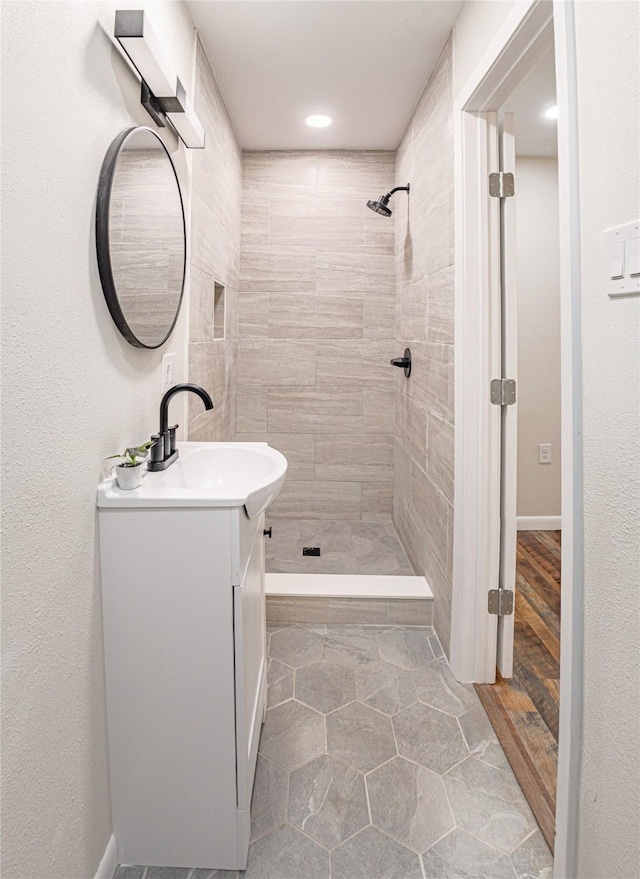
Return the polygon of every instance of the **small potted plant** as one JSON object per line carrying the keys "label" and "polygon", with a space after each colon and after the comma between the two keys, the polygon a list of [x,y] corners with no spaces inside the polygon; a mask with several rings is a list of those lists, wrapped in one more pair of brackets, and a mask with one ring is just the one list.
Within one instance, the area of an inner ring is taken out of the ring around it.
{"label": "small potted plant", "polygon": [[137,447],[133,447],[127,448],[123,454],[109,456],[110,459],[115,458],[120,459],[120,463],[114,466],[116,477],[119,488],[125,490],[130,490],[138,488],[141,483],[143,469],[142,465],[150,447],[154,444],[152,440]]}

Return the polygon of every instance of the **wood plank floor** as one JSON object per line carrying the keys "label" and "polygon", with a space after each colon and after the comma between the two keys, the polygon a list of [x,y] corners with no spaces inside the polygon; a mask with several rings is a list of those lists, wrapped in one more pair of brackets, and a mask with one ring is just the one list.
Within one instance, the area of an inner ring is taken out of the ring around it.
{"label": "wood plank floor", "polygon": [[476,685],[476,689],[548,844],[553,852],[555,815],[559,703],[561,531],[522,531],[518,533],[517,556],[514,655],[514,676],[508,680],[499,677],[495,685]]}

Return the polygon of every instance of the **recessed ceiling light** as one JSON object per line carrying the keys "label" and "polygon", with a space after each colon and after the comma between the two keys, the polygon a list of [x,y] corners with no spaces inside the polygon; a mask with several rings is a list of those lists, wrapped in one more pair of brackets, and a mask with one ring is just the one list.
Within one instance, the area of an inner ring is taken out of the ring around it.
{"label": "recessed ceiling light", "polygon": [[313,114],[307,116],[305,119],[306,124],[311,127],[318,128],[322,128],[330,126],[333,122],[333,118],[327,115],[321,114]]}
{"label": "recessed ceiling light", "polygon": [[545,116],[550,119],[558,119],[558,109],[557,104],[548,108],[545,112]]}

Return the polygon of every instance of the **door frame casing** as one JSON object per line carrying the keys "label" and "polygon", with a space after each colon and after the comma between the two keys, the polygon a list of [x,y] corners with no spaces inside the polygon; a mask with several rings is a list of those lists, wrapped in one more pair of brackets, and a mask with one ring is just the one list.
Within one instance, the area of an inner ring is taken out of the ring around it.
{"label": "door frame casing", "polygon": [[562,501],[562,542],[560,704],[558,779],[554,876],[566,879],[575,876],[575,864],[582,715],[582,492],[579,203],[576,62],[573,0],[522,0],[515,5],[454,102],[455,225],[455,482],[453,577],[450,665],[455,676],[465,682],[494,683],[497,646],[497,617],[487,614],[487,592],[499,583],[500,515],[500,408],[489,403],[489,381],[500,376],[500,288],[499,215],[498,200],[488,198],[488,173],[497,170],[488,127],[495,124],[496,111],[554,38],[558,113],[558,166],[560,230]]}

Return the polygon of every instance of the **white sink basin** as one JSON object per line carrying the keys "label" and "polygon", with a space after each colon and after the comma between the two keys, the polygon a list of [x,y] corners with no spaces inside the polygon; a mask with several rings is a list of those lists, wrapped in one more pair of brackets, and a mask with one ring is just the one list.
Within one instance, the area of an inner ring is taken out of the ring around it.
{"label": "white sink basin", "polygon": [[254,518],[266,510],[278,494],[284,482],[288,465],[285,456],[265,443],[178,443],[179,457],[166,471],[145,473],[140,488],[133,490],[120,490],[114,478],[107,479],[98,487],[98,506],[119,508],[128,507],[233,507],[244,506],[250,518]]}

